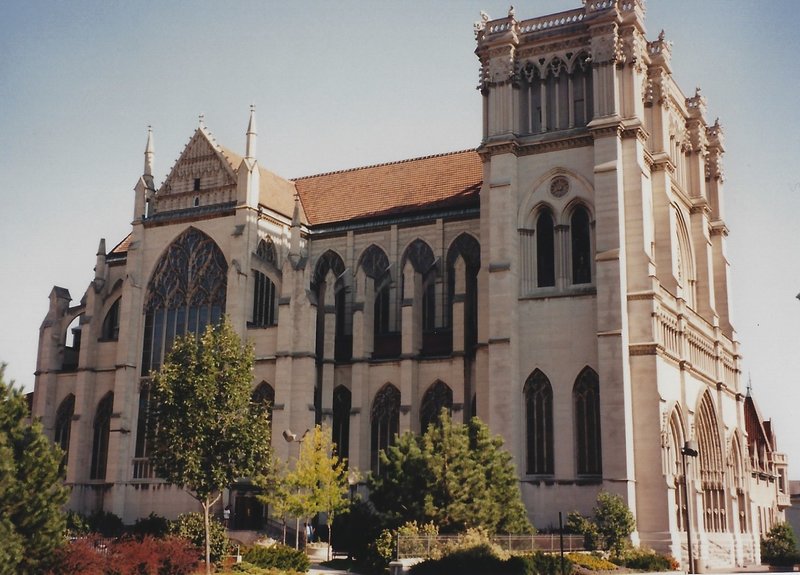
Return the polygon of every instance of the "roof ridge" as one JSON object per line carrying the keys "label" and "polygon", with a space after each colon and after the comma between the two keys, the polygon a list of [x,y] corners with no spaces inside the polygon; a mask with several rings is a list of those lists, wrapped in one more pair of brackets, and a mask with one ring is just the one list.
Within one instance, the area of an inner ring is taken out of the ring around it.
{"label": "roof ridge", "polygon": [[386,162],[363,166],[326,172],[294,178],[289,180],[293,182],[319,177],[351,172],[368,169],[402,164],[417,161],[460,154],[471,152],[476,152],[476,148],[469,148],[456,151],[434,154],[401,160]]}

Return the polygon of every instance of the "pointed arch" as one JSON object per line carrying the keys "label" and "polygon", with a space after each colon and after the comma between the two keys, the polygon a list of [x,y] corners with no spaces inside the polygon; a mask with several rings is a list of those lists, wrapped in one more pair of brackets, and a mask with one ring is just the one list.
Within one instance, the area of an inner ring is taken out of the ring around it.
{"label": "pointed arch", "polygon": [[705,529],[710,532],[722,532],[727,530],[725,491],[725,464],[720,436],[720,430],[715,406],[710,394],[706,391],[701,398],[696,412],[695,429],[698,445],[700,473]]}
{"label": "pointed arch", "polygon": [[[334,345],[334,356],[337,361],[349,361],[352,356],[352,302],[349,278],[343,259],[336,251],[329,249],[320,256],[317,261],[312,282],[312,289],[317,298],[317,355],[319,360],[323,359],[325,331],[323,328],[325,315],[330,310],[326,310],[326,294],[330,289],[333,297]],[[334,278],[333,285],[328,285],[330,276]]]}
{"label": "pointed arch", "polygon": [[536,240],[536,287],[554,287],[556,283],[555,248],[555,220],[552,212],[548,207],[543,207],[538,210],[536,218],[534,231]]}
{"label": "pointed arch", "polygon": [[399,432],[399,421],[401,394],[399,389],[391,383],[387,383],[377,392],[372,404],[371,415],[371,470],[378,475],[381,471],[379,453],[385,449],[394,443],[395,437]]}
{"label": "pointed arch", "polygon": [[338,456],[346,460],[349,460],[350,419],[352,404],[352,394],[350,390],[343,385],[338,385],[333,392],[333,416],[332,433]]}
{"label": "pointed arch", "polygon": [[61,448],[64,453],[63,458],[64,466],[68,465],[72,420],[74,415],[75,401],[75,394],[69,393],[61,402],[56,412],[54,435],[54,442]]}
{"label": "pointed arch", "polygon": [[386,358],[399,356],[401,351],[401,336],[399,328],[399,312],[397,306],[397,298],[393,296],[394,288],[390,271],[390,262],[384,250],[376,244],[372,244],[364,250],[359,260],[359,268],[363,270],[368,282],[372,282],[373,301],[364,304],[373,306],[372,324],[373,336],[373,358]]}
{"label": "pointed arch", "polygon": [[[477,238],[465,232],[455,238],[447,251],[447,301],[446,306],[447,312],[446,325],[450,327],[451,344],[450,352],[453,348],[453,307],[457,300],[463,301],[463,333],[464,338],[463,349],[468,354],[473,354],[477,343],[478,325],[478,274],[481,266],[480,251],[480,245]],[[464,263],[463,270],[456,271],[456,264],[459,256]],[[463,273],[463,285],[457,277],[458,273]],[[457,294],[456,288],[457,282],[461,288]]]}
{"label": "pointed arch", "polygon": [[571,281],[572,285],[581,284],[592,284],[592,266],[594,258],[592,251],[592,230],[591,217],[588,209],[581,203],[576,203],[572,208],[569,218],[571,251]]}
{"label": "pointed arch", "polygon": [[696,271],[694,254],[692,249],[692,245],[687,225],[680,210],[675,207],[676,219],[676,264],[675,266],[676,278],[683,297],[689,307],[694,308],[695,304],[696,282]]}
{"label": "pointed arch", "polygon": [[273,409],[275,402],[275,388],[266,381],[262,381],[253,391],[251,395],[251,403],[252,403],[260,407],[267,412],[269,424],[269,427],[272,428],[273,418]]}
{"label": "pointed arch", "polygon": [[224,314],[226,305],[228,264],[222,251],[212,238],[192,226],[180,234],[165,250],[156,264],[147,288],[144,308],[145,318],[141,372],[142,376],[160,368],[164,356],[171,348],[175,338],[186,333],[201,333],[209,325],[217,324]]}
{"label": "pointed arch", "polygon": [[264,262],[272,265],[277,269],[279,269],[277,251],[273,239],[269,236],[260,240],[257,246],[255,255]]}
{"label": "pointed arch", "polygon": [[102,480],[106,479],[110,430],[110,424],[113,408],[114,395],[113,392],[109,392],[99,401],[95,414],[93,422],[93,431],[92,452],[90,474],[90,480]]}
{"label": "pointed arch", "polygon": [[599,378],[596,372],[587,365],[576,378],[573,390],[573,399],[576,441],[575,447],[576,453],[577,474],[584,476],[595,476],[602,475],[602,463]]}
{"label": "pointed arch", "polygon": [[730,453],[729,457],[731,473],[731,487],[733,499],[736,503],[736,526],[741,534],[749,532],[749,519],[748,498],[746,494],[747,485],[746,476],[747,471],[746,466],[747,459],[744,454],[743,447],[744,443],[741,438],[739,429],[736,429],[731,440]]}
{"label": "pointed arch", "polygon": [[439,416],[442,409],[447,409],[448,413],[452,413],[453,401],[453,391],[449,386],[440,380],[437,380],[427,389],[422,399],[420,409],[420,429],[423,435],[430,425],[436,425],[439,420]]}
{"label": "pointed arch", "polygon": [[526,381],[523,387],[526,421],[526,472],[530,474],[549,475],[554,473],[554,443],[553,420],[553,394],[552,387],[548,378],[542,371],[536,368]]}
{"label": "pointed arch", "polygon": [[100,339],[103,341],[115,341],[118,339],[120,324],[120,311],[121,297],[118,297],[109,308],[104,318],[102,326]]}
{"label": "pointed arch", "polygon": [[681,450],[686,441],[686,436],[680,405],[675,405],[669,414],[666,427],[664,444],[666,469],[664,473],[674,489],[674,497],[675,505],[674,510],[677,528],[681,531],[686,531],[688,512],[686,501],[686,477],[684,476],[681,455]]}

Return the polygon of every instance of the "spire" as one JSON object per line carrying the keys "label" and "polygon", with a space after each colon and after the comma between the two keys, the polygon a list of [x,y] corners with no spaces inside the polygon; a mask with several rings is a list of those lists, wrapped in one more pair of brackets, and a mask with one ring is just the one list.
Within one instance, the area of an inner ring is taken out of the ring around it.
{"label": "spire", "polygon": [[253,103],[250,107],[250,113],[249,122],[246,134],[247,137],[246,142],[246,159],[256,159],[256,138],[257,134],[255,114],[255,106]]}
{"label": "spire", "polygon": [[96,256],[96,260],[94,284],[96,292],[99,292],[105,284],[106,274],[106,246],[105,239],[101,237]]}
{"label": "spire", "polygon": [[144,153],[145,157],[144,168],[144,172],[143,172],[145,176],[152,176],[153,169],[154,153],[153,138],[152,131],[152,127],[148,125],[148,134],[146,148]]}
{"label": "spire", "polygon": [[290,231],[290,245],[289,256],[295,261],[299,260],[301,255],[300,246],[300,236],[301,232],[300,227],[300,201],[299,194],[295,192],[295,201],[291,226]]}

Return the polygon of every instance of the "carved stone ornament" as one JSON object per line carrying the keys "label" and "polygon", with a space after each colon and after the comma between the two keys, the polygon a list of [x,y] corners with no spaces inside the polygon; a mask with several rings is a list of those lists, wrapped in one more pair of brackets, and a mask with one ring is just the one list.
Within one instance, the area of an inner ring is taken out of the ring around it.
{"label": "carved stone ornament", "polygon": [[550,194],[557,198],[562,198],[569,192],[570,188],[569,180],[563,176],[556,176],[551,180],[550,187]]}

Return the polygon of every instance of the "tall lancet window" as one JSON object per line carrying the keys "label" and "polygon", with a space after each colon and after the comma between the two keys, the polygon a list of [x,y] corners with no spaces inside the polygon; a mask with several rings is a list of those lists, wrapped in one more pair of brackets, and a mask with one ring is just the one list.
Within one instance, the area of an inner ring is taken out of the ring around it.
{"label": "tall lancet window", "polygon": [[577,378],[573,389],[574,413],[576,437],[577,465],[577,475],[602,475],[602,470],[599,385],[597,373],[587,366]]}
{"label": "tall lancet window", "polygon": [[555,286],[555,242],[554,221],[551,212],[547,209],[543,209],[539,214],[536,221],[536,235],[537,287],[550,287]]}
{"label": "tall lancet window", "polygon": [[218,324],[225,310],[227,285],[227,263],[221,250],[209,236],[194,228],[188,228],[166,249],[156,266],[148,286],[144,307],[145,319],[141,374],[146,375],[152,370],[158,370],[163,362],[164,355],[170,350],[175,338],[186,333],[201,333],[209,325]]}
{"label": "tall lancet window", "polygon": [[92,453],[90,473],[90,479],[95,480],[101,480],[106,479],[110,430],[110,423],[113,407],[114,396],[112,392],[108,392],[99,403],[95,415],[93,425],[93,432]]}
{"label": "tall lancet window", "polygon": [[64,451],[63,460],[64,464],[68,465],[68,460],[70,441],[72,419],[74,415],[75,397],[71,392],[60,404],[56,414],[54,442]]}
{"label": "tall lancet window", "polygon": [[378,391],[373,402],[371,414],[371,470],[377,474],[381,473],[379,452],[385,449],[394,443],[396,435],[399,431],[399,419],[401,394],[399,389],[393,385],[387,383]]}
{"label": "tall lancet window", "polygon": [[554,462],[553,451],[554,447],[553,422],[553,394],[551,385],[546,375],[537,369],[533,373],[526,382],[523,389],[526,414],[527,455],[526,470],[528,474],[554,474]]}
{"label": "tall lancet window", "polygon": [[450,413],[452,412],[453,402],[453,391],[449,386],[440,381],[437,381],[429,387],[422,399],[420,413],[421,433],[425,433],[429,426],[438,424],[442,409],[446,409]]}
{"label": "tall lancet window", "polygon": [[592,280],[591,226],[589,216],[587,210],[581,206],[577,206],[571,215],[570,224],[572,267],[572,284],[589,284]]}
{"label": "tall lancet window", "polygon": [[333,439],[336,445],[337,455],[345,460],[349,459],[349,448],[350,422],[352,403],[352,395],[349,389],[342,385],[338,385],[334,390],[333,395],[333,423],[332,427]]}

